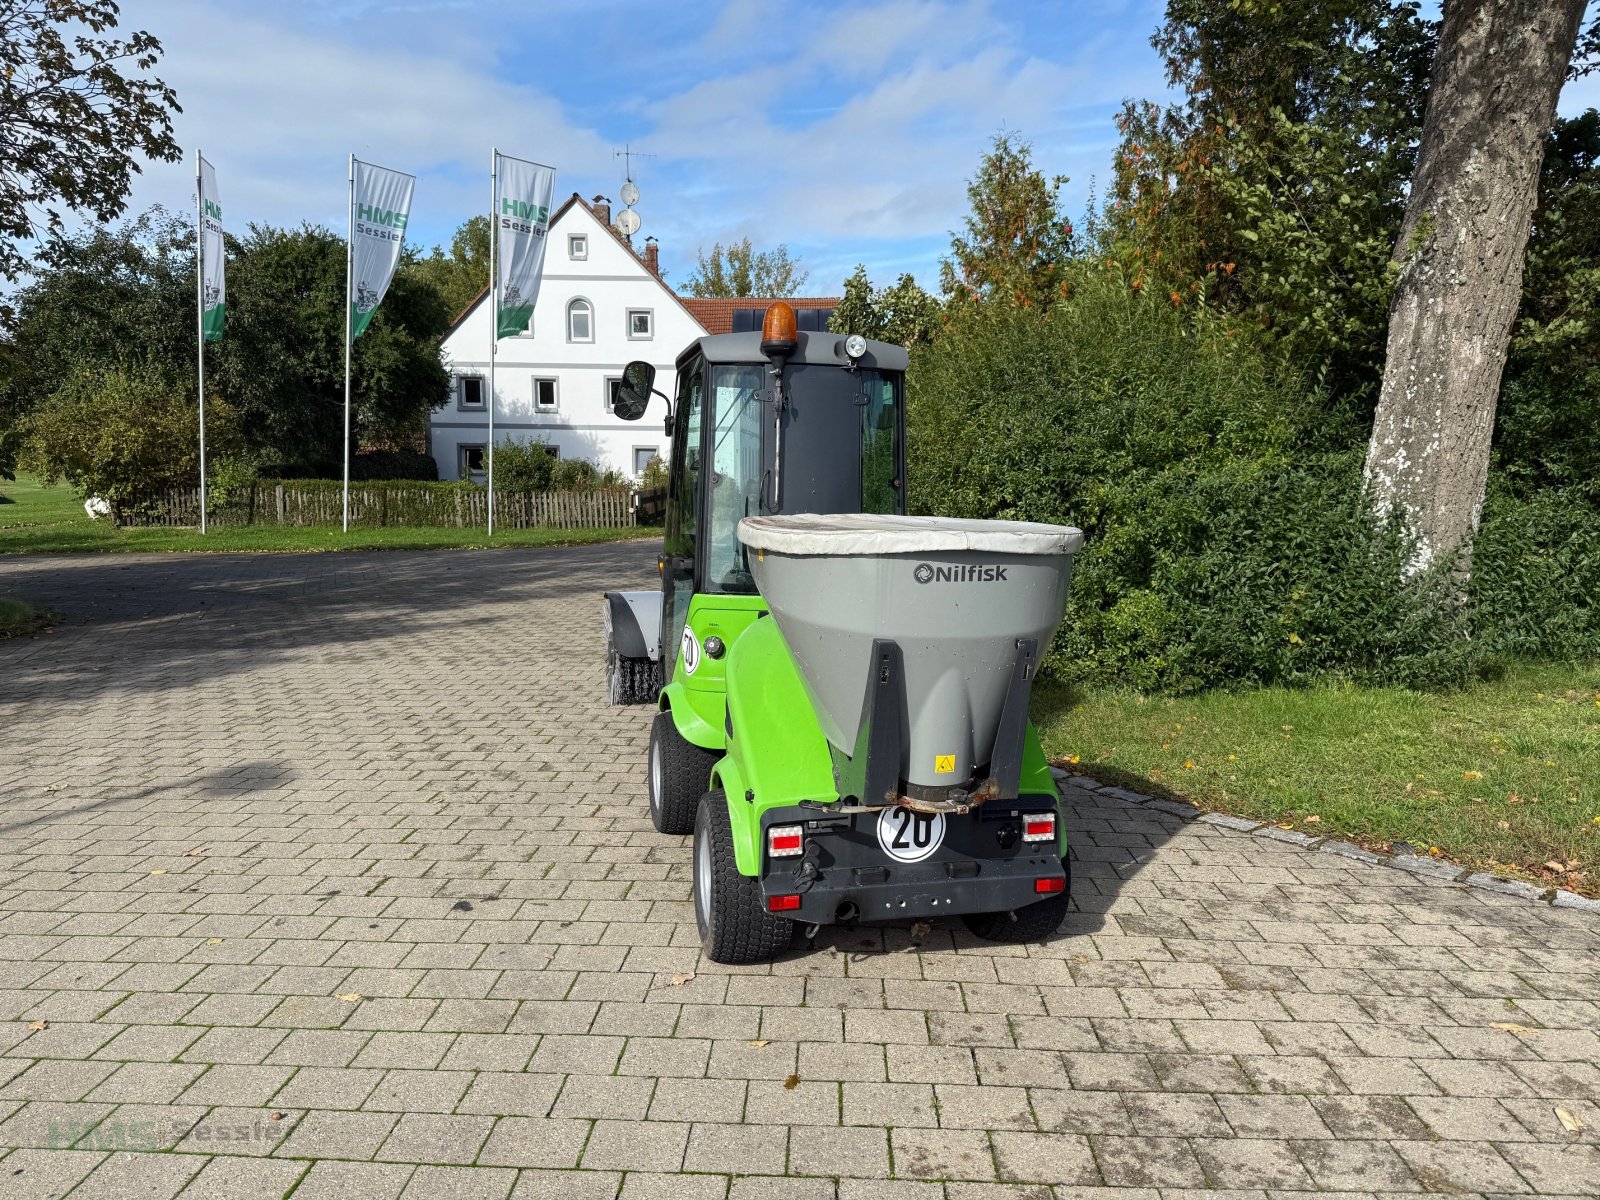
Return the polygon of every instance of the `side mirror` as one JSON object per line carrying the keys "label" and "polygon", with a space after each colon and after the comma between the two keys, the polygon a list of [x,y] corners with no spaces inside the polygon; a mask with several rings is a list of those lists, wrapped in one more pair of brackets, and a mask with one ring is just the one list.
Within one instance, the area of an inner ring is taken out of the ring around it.
{"label": "side mirror", "polygon": [[640,359],[626,364],[613,405],[613,414],[623,420],[632,421],[640,419],[646,411],[649,398],[653,391],[655,369],[653,365]]}

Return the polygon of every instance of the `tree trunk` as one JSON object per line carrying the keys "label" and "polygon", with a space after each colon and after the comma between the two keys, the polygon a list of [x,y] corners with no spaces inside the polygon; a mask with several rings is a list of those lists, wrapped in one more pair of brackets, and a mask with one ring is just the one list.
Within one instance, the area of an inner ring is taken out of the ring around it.
{"label": "tree trunk", "polygon": [[1395,258],[1402,266],[1390,312],[1385,371],[1364,473],[1381,516],[1398,509],[1419,541],[1408,575],[1460,550],[1463,578],[1482,507],[1496,403],[1513,320],[1520,305],[1524,262],[1545,142],[1585,6],[1585,0],[1445,0],[1417,164]]}

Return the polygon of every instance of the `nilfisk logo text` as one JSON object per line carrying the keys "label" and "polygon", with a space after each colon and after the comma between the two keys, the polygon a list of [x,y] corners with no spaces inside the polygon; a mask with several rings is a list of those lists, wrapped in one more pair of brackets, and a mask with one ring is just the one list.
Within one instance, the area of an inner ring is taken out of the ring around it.
{"label": "nilfisk logo text", "polygon": [[973,564],[955,566],[935,566],[924,562],[915,568],[914,577],[918,583],[945,582],[969,583],[1006,581],[1007,575],[1005,566]]}

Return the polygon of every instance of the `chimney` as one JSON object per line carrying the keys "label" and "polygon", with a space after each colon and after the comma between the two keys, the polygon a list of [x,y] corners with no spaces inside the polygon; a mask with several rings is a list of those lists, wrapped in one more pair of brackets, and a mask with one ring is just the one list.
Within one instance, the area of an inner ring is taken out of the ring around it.
{"label": "chimney", "polygon": [[596,218],[603,224],[609,227],[611,223],[611,217],[610,202],[608,198],[597,194],[593,199],[590,206]]}
{"label": "chimney", "polygon": [[643,259],[644,264],[652,275],[659,277],[659,248],[657,240],[654,236],[646,237]]}

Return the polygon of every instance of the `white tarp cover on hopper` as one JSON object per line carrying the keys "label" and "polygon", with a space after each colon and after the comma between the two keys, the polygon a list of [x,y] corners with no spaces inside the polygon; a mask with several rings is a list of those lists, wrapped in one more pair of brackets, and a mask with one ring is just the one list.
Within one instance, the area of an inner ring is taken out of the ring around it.
{"label": "white tarp cover on hopper", "polygon": [[751,549],[783,554],[815,556],[866,555],[963,551],[1035,555],[1071,555],[1080,549],[1085,536],[1078,528],[1041,523],[871,514],[794,514],[743,518],[738,525],[738,539]]}

